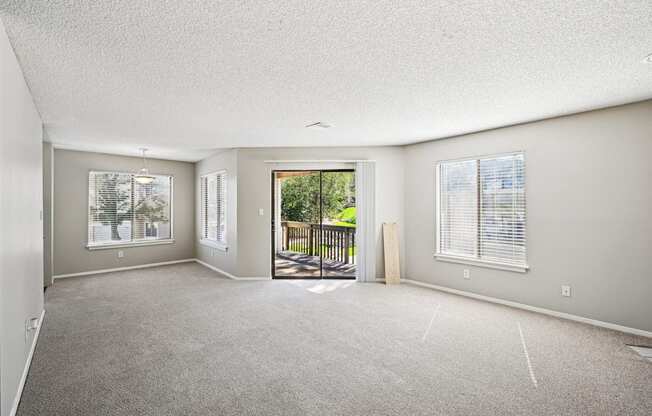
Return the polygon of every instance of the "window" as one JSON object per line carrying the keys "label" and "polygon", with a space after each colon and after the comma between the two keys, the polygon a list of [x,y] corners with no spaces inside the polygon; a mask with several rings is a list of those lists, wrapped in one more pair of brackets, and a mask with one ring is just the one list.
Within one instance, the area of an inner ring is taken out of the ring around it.
{"label": "window", "polygon": [[140,184],[134,180],[134,175],[129,173],[90,171],[89,176],[88,248],[125,244],[143,244],[160,242],[172,239],[172,223],[171,219],[172,205],[172,186],[173,180],[172,176],[154,175],[154,181],[148,184]]}
{"label": "window", "polygon": [[205,244],[225,249],[226,247],[226,171],[215,172],[201,177],[201,242]]}
{"label": "window", "polygon": [[437,166],[437,241],[436,254],[437,258],[483,263],[523,271],[527,270],[526,253],[525,166],[523,153],[511,154],[471,159],[440,162]]}

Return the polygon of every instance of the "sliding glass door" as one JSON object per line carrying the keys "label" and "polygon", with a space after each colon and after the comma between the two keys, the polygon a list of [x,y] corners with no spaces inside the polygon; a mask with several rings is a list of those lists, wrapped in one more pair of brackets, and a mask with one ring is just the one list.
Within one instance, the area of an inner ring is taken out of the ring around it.
{"label": "sliding glass door", "polygon": [[354,279],[356,275],[356,219],[354,170],[335,170],[305,171],[296,171],[274,171],[272,175],[273,208],[272,233],[272,273],[274,278],[299,279]]}

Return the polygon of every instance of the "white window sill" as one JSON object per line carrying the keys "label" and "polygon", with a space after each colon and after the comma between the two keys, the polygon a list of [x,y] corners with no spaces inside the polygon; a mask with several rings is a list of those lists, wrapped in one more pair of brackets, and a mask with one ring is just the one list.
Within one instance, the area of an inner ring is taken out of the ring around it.
{"label": "white window sill", "polygon": [[475,259],[467,258],[435,253],[434,256],[437,260],[447,262],[472,265],[482,267],[504,270],[522,273],[528,272],[529,266],[526,265],[522,266],[507,264],[493,262]]}
{"label": "white window sill", "polygon": [[220,250],[225,252],[228,251],[228,245],[216,241],[205,239],[200,239],[199,243],[202,245]]}
{"label": "white window sill", "polygon": [[150,246],[154,245],[171,244],[176,241],[173,239],[162,239],[160,240],[154,240],[133,242],[117,243],[95,244],[89,244],[85,247],[89,250],[93,250],[112,249],[130,247]]}

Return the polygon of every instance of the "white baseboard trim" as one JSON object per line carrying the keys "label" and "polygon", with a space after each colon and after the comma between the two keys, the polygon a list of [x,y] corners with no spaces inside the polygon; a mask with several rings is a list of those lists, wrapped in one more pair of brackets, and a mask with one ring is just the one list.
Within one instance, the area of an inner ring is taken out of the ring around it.
{"label": "white baseboard trim", "polygon": [[198,259],[194,259],[194,261],[203,266],[221,274],[222,274],[230,279],[235,280],[239,280],[236,276],[223,270],[218,268]]}
{"label": "white baseboard trim", "polygon": [[268,277],[239,277],[232,274],[198,259],[194,259],[194,261],[201,265],[221,274],[233,280],[248,281],[272,280]]}
{"label": "white baseboard trim", "polygon": [[410,284],[454,294],[471,298],[508,306],[516,308],[539,313],[555,317],[583,323],[599,327],[613,330],[634,335],[652,338],[652,332],[588,318],[580,316],[533,306],[516,302],[501,299],[477,294],[470,292],[445,287],[418,281],[409,279],[401,279],[401,281]]}
{"label": "white baseboard trim", "polygon": [[263,281],[274,280],[270,277],[237,277],[236,280],[245,281]]}
{"label": "white baseboard trim", "polygon": [[40,333],[45,313],[45,309],[43,309],[39,318],[39,322],[34,335],[31,346],[18,387],[9,416],[14,416],[16,415],[28,374],[29,370]]}
{"label": "white baseboard trim", "polygon": [[56,275],[53,276],[53,279],[58,279],[90,275],[112,272],[129,270],[146,268],[159,266],[176,264],[181,263],[192,262],[196,260],[193,258],[179,260],[153,263],[131,266],[122,267],[107,269],[96,270],[76,273]]}

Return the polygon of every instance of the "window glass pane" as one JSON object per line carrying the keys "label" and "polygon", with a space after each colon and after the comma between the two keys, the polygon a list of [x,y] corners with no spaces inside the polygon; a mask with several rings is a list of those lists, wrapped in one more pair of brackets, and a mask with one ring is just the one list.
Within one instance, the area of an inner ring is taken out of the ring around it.
{"label": "window glass pane", "polygon": [[525,195],[524,160],[522,154],[480,160],[481,207],[480,226],[480,258],[491,261],[514,264],[525,264]]}
{"label": "window glass pane", "polygon": [[89,198],[88,241],[90,245],[118,243],[163,239],[172,238],[171,207],[172,177],[166,176],[154,175],[154,181],[149,184],[142,184],[135,182],[132,174],[111,172],[89,172]]}
{"label": "window glass pane", "polygon": [[217,241],[226,242],[226,173],[222,173],[217,175],[216,184],[217,187],[216,192],[217,196],[216,200],[217,206],[217,233]]}
{"label": "window glass pane", "polygon": [[131,219],[131,175],[116,173],[102,173],[90,172],[89,177],[89,243],[129,242],[132,238]]}
{"label": "window glass pane", "polygon": [[217,197],[217,175],[211,175],[207,177],[207,193],[206,220],[207,238],[216,241],[218,232],[218,218],[217,203],[218,205]]}
{"label": "window glass pane", "polygon": [[170,214],[171,178],[166,176],[155,176],[154,181],[148,184],[140,184],[134,180],[134,220],[133,239],[136,241],[162,239],[171,239]]}
{"label": "window glass pane", "polygon": [[205,239],[222,243],[226,243],[226,172],[205,175],[201,179],[201,199],[202,203],[201,207],[202,223],[202,239]]}
{"label": "window glass pane", "polygon": [[507,155],[460,161],[441,162],[439,166],[438,225],[439,244],[438,253],[471,258],[496,263],[520,266],[526,266],[526,212],[525,189],[525,166],[523,152]]}
{"label": "window glass pane", "polygon": [[201,208],[201,239],[207,239],[207,223],[206,219],[207,213],[207,178],[203,176],[200,180],[200,192],[201,200],[200,204]]}
{"label": "window glass pane", "polygon": [[472,160],[468,161],[461,161],[447,162],[440,164],[440,199],[439,203],[440,211],[440,253],[458,256],[475,256],[477,248],[477,161]]}

